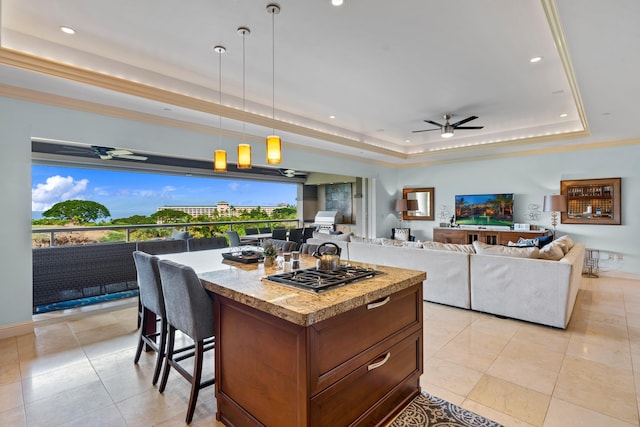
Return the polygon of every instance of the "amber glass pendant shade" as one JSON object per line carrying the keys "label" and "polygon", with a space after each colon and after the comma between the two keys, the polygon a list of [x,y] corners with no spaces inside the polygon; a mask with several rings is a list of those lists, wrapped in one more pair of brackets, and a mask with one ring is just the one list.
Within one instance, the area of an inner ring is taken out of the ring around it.
{"label": "amber glass pendant shade", "polygon": [[275,135],[271,135],[266,137],[266,160],[268,164],[280,164],[282,160],[281,142],[281,138]]}
{"label": "amber glass pendant shade", "polygon": [[238,144],[238,158],[237,167],[240,169],[249,169],[252,167],[251,150],[251,146],[248,144]]}
{"label": "amber glass pendant shade", "polygon": [[227,170],[227,155],[225,150],[215,150],[214,153],[214,159],[213,164],[215,173],[216,172],[226,172]]}

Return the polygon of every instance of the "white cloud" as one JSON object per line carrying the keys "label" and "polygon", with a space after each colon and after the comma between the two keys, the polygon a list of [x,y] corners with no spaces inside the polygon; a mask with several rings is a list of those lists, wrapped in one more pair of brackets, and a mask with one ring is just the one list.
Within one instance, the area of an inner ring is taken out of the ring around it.
{"label": "white cloud", "polygon": [[32,211],[43,211],[49,209],[56,203],[63,201],[75,199],[84,199],[83,194],[86,191],[89,179],[74,180],[71,176],[64,177],[57,175],[47,178],[45,183],[38,184],[32,190]]}

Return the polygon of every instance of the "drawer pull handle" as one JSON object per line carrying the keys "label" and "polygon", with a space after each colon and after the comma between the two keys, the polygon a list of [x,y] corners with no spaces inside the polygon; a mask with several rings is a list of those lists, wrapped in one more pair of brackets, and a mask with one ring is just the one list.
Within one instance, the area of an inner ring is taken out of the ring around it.
{"label": "drawer pull handle", "polygon": [[369,310],[380,307],[384,305],[390,301],[390,296],[387,296],[387,297],[380,301],[372,303],[367,304],[367,309]]}
{"label": "drawer pull handle", "polygon": [[392,353],[388,352],[383,359],[379,362],[373,363],[369,365],[368,366],[368,371],[370,371],[378,368],[385,364],[389,359]]}

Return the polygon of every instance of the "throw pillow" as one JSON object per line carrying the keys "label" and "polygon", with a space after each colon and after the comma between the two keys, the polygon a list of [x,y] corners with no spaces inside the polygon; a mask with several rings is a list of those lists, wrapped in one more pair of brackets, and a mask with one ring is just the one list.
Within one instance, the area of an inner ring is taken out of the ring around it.
{"label": "throw pillow", "polygon": [[375,244],[380,245],[381,243],[380,239],[378,238],[367,238],[365,237],[352,235],[350,238],[351,243],[352,242],[360,243]]}
{"label": "throw pillow", "polygon": [[569,236],[565,235],[564,235],[553,241],[556,243],[561,246],[562,249],[565,255],[574,245],[573,241]]}
{"label": "throw pillow", "polygon": [[554,261],[558,261],[564,257],[564,253],[560,245],[554,244],[553,243],[545,246],[539,251],[539,258],[541,259]]}
{"label": "throw pillow", "polygon": [[538,258],[539,254],[539,249],[536,247],[531,247],[523,248],[495,245],[491,245],[477,241],[472,242],[476,252],[476,253],[481,254],[525,258]]}
{"label": "throw pillow", "polygon": [[426,242],[422,242],[424,248],[431,249],[440,250],[444,250],[457,252],[470,253],[476,253],[475,249],[472,245],[456,244],[436,242],[428,241],[424,241]]}
{"label": "throw pillow", "polygon": [[553,241],[553,235],[549,235],[547,236],[538,237],[537,239],[539,248],[542,248]]}
{"label": "throw pillow", "polygon": [[421,242],[409,241],[402,241],[402,246],[404,247],[423,248],[423,244]]}
{"label": "throw pillow", "polygon": [[410,234],[409,236],[410,230],[407,228],[396,228],[394,231],[394,239],[402,241],[409,241],[409,240]]}
{"label": "throw pillow", "polygon": [[400,247],[403,246],[403,241],[392,239],[382,238],[380,239],[382,245],[391,246],[396,246]]}
{"label": "throw pillow", "polygon": [[315,231],[313,233],[313,238],[315,239],[319,239],[325,241],[344,241],[349,242],[351,234],[338,234],[334,235],[325,233],[322,233]]}

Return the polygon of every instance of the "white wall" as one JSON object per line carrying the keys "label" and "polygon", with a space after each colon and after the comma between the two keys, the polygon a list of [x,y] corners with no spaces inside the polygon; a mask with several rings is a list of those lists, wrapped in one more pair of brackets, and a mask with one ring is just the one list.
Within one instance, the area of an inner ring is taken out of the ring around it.
{"label": "white wall", "polygon": [[31,130],[28,119],[0,97],[0,177],[0,185],[3,204],[0,213],[0,223],[2,227],[3,242],[0,246],[0,326],[12,324],[17,325],[31,322],[32,300],[31,235],[31,144],[30,140]]}
{"label": "white wall", "polygon": [[432,228],[439,225],[440,205],[446,205],[453,209],[455,194],[514,193],[515,222],[536,224],[551,229],[550,213],[543,212],[537,221],[529,221],[529,204],[539,204],[542,211],[543,195],[560,194],[560,180],[622,177],[622,225],[558,224],[558,234],[568,234],[576,241],[585,243],[587,247],[607,252],[621,253],[623,258],[621,262],[611,262],[607,259],[602,262],[602,270],[622,271],[636,274],[640,273],[640,164],[640,145],[565,152],[543,155],[465,162],[399,170],[398,187],[435,187],[435,221],[409,221],[412,232],[419,239],[432,240]]}

